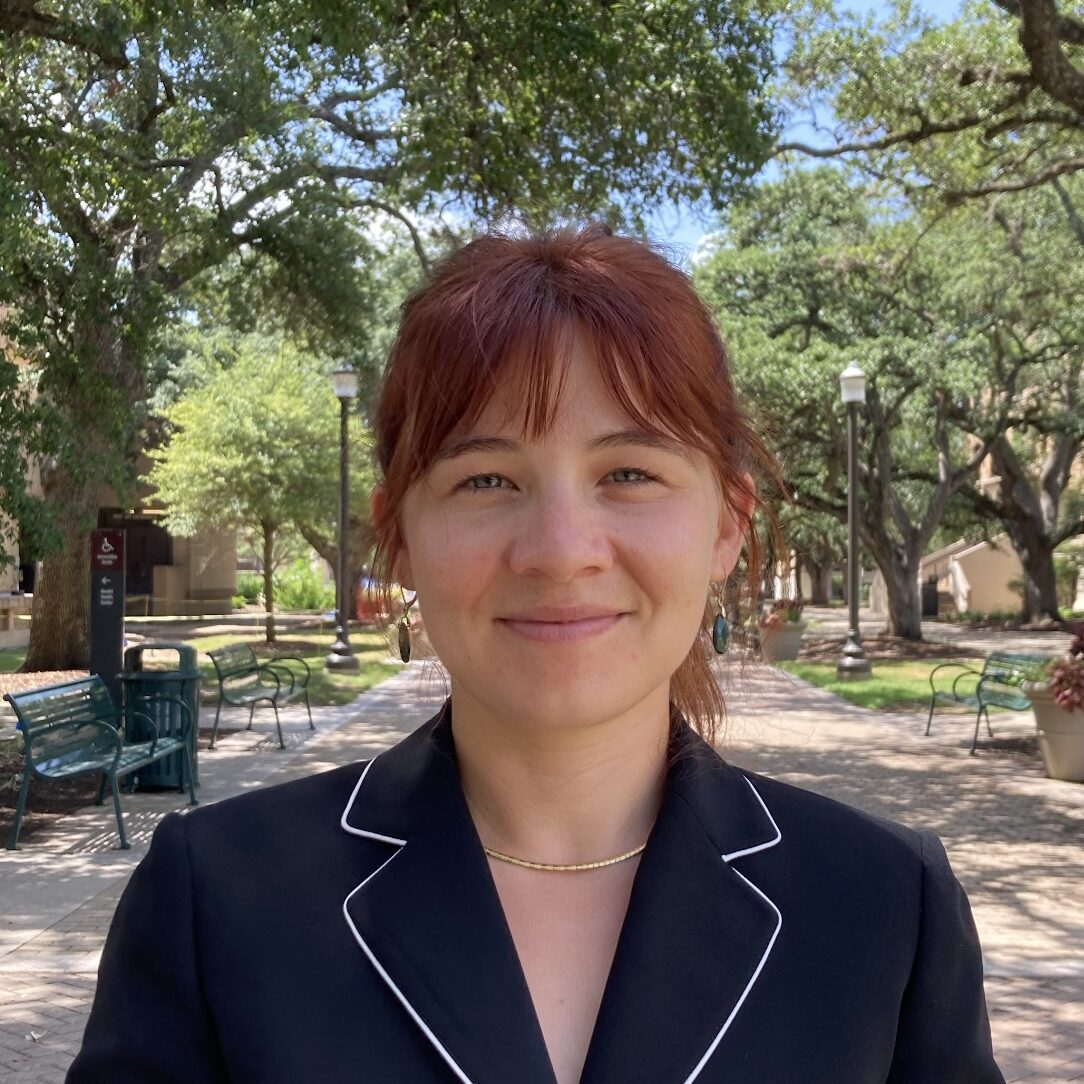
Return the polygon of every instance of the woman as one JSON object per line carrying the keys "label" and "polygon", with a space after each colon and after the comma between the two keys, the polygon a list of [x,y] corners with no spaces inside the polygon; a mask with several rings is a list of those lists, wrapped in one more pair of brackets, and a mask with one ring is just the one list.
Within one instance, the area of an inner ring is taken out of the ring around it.
{"label": "woman", "polygon": [[592,228],[531,238],[483,237],[451,256],[406,305],[375,415],[381,483],[373,499],[380,581],[396,578],[424,604],[427,634],[450,676],[451,696],[435,719],[381,757],[163,821],[117,912],[83,1049],[68,1078],[74,1082],[301,1081],[728,1084],[984,1084],[1003,1080],[991,1056],[979,951],[967,903],[937,840],[726,765],[703,739],[722,709],[703,620],[708,593],[718,594],[746,542],[749,582],[758,583],[758,547],[746,534],[756,498],[752,475],[767,456],[735,401],[722,342],[687,280],[647,246]]}

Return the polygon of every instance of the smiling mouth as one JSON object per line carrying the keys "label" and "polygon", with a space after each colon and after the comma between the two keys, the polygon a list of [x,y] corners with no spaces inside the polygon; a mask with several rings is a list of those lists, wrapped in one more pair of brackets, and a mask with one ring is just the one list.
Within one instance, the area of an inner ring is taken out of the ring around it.
{"label": "smiling mouth", "polygon": [[615,626],[626,615],[619,613],[615,613],[570,620],[547,620],[500,618],[497,622],[524,639],[542,643],[565,643],[579,641],[603,634]]}

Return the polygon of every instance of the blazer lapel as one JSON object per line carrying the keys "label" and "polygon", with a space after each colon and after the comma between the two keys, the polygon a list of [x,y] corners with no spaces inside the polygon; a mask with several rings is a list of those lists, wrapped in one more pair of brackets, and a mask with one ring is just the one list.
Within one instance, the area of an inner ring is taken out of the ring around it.
{"label": "blazer lapel", "polygon": [[398,746],[369,763],[341,820],[345,830],[387,846],[387,856],[346,898],[343,912],[365,958],[463,1084],[515,1081],[525,1084],[554,1084],[553,1074],[531,1000],[489,869],[460,788],[446,706],[439,715]]}
{"label": "blazer lapel", "polygon": [[[507,923],[460,786],[447,704],[434,719],[366,767],[341,819],[344,830],[380,845],[367,874],[343,903],[344,916],[367,962],[462,1084],[554,1084],[553,1072]],[[778,844],[780,831],[751,783],[680,723],[663,803],[638,870],[580,1084],[635,1080],[650,1084],[692,1083],[725,1044],[728,1031],[767,965],[783,921],[777,907],[731,863]]]}
{"label": "blazer lapel", "polygon": [[730,863],[744,856],[775,846],[780,832],[751,783],[737,770],[728,765],[683,724],[676,735],[675,761],[670,771],[664,801],[639,868],[580,1084],[607,1084],[619,1080],[636,1080],[651,1084],[689,1084],[699,1077],[718,1048],[725,1052],[726,1035],[767,963],[783,921],[779,909]]}

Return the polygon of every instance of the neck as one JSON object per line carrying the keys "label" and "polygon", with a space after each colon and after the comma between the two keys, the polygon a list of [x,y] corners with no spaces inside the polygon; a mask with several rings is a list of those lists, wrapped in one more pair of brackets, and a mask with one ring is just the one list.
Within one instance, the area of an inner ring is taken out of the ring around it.
{"label": "neck", "polygon": [[669,730],[668,703],[644,705],[612,719],[577,727],[544,726],[532,720],[499,718],[452,683],[452,725],[464,794],[484,846],[536,862],[561,863],[591,862],[631,850],[645,842],[657,815],[662,796]]}

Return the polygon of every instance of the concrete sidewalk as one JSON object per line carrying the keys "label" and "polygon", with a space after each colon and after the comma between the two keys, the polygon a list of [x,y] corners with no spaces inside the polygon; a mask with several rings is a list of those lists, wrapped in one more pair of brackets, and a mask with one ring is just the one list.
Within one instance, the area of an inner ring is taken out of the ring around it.
{"label": "concrete sidewalk", "polygon": [[[751,664],[743,670],[732,662],[722,676],[731,710],[723,753],[734,762],[940,834],[971,898],[984,947],[995,1045],[1007,1080],[1024,1084],[1063,1084],[1084,1079],[1084,786],[1047,780],[1026,741],[1034,730],[1028,717],[994,720],[999,741],[968,756],[968,720],[956,716],[936,724],[933,738],[922,738],[924,718],[868,713],[772,669]],[[94,972],[110,917],[129,873],[144,852],[155,824],[170,809],[183,806],[184,796],[172,793],[130,797],[124,802],[134,850],[119,853],[109,813],[94,808],[63,819],[46,833],[34,835],[19,853],[0,852],[0,1077],[5,1083],[60,1082],[80,1040],[94,986]],[[392,744],[433,713],[443,698],[443,688],[415,663],[346,707],[314,711],[318,732],[310,738],[303,716],[285,712],[288,750],[268,749],[269,728],[229,736],[215,752],[200,755],[203,803],[371,756]]]}

